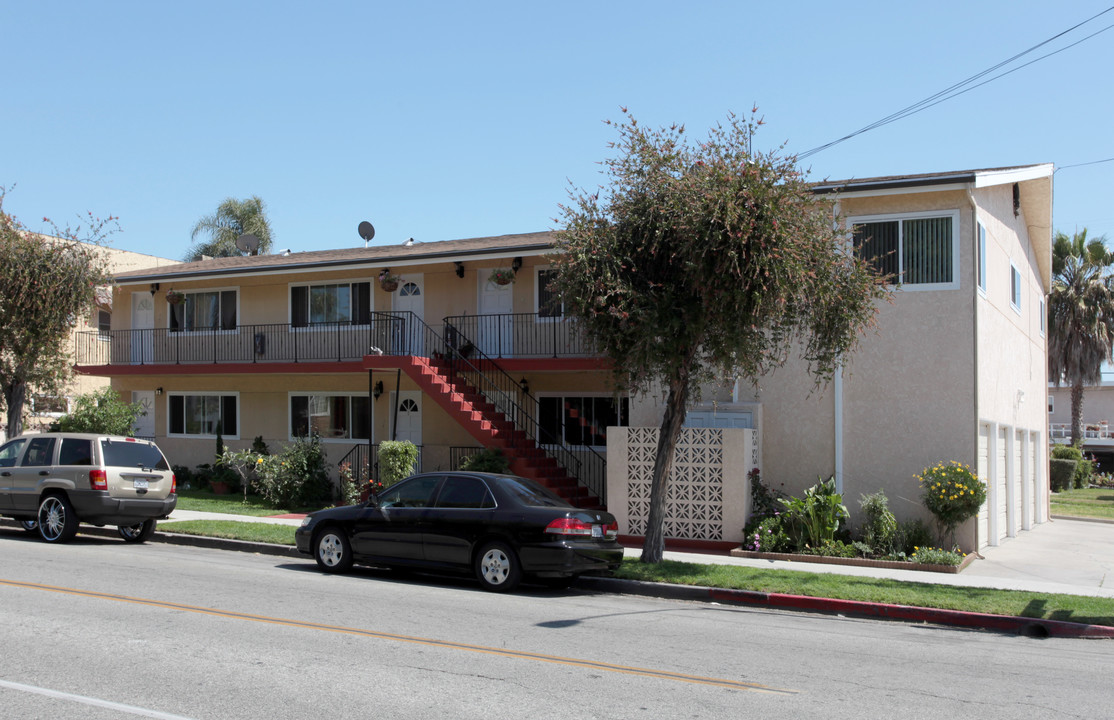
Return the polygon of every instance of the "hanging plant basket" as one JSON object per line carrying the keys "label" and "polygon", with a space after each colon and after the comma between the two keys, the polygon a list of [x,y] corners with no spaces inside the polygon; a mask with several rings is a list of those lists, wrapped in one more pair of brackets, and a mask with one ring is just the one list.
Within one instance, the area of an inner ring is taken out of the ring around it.
{"label": "hanging plant basket", "polygon": [[513,270],[509,268],[497,268],[491,274],[490,281],[497,285],[505,286],[515,281],[515,274]]}
{"label": "hanging plant basket", "polygon": [[185,296],[182,292],[171,289],[167,291],[166,296],[167,302],[172,305],[178,305],[185,301]]}
{"label": "hanging plant basket", "polygon": [[385,269],[379,274],[378,278],[381,288],[387,292],[393,292],[398,289],[399,284],[402,276],[391,274],[389,270]]}

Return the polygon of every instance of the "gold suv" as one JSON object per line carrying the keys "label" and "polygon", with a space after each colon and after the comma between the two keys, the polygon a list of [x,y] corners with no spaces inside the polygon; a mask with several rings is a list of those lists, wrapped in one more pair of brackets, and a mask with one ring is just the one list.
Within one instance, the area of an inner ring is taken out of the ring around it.
{"label": "gold suv", "polygon": [[129,542],[144,542],[154,533],[157,519],[167,518],[177,504],[176,479],[166,459],[155,443],[128,437],[73,433],[44,433],[18,437],[0,446],[0,515],[14,518],[29,532],[37,532],[46,542],[66,542],[77,533],[79,523],[117,526],[120,537]]}

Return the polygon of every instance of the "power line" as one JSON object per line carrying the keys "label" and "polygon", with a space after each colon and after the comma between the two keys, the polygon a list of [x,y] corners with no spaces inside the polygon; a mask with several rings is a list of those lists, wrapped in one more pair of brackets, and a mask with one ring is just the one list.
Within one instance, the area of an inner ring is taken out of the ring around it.
{"label": "power line", "polygon": [[1046,58],[1064,51],[1114,27],[1110,25],[1073,43],[974,85],[966,87],[977,80],[1054,41],[1105,14],[1114,10],[1114,5],[1105,10],[1043,41],[1016,55],[890,115],[836,140],[799,154],[796,159],[801,160],[866,132],[904,118],[1005,76]]}
{"label": "power line", "polygon": [[1080,167],[1109,162],[1114,162],[1114,156],[1112,158],[1068,165],[1058,167],[1054,172],[1059,172],[1060,170]]}

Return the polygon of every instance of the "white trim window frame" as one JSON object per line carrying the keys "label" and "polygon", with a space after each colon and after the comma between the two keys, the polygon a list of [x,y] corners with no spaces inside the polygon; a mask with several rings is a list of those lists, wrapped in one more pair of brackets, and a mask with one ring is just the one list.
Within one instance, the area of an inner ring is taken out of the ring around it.
{"label": "white trim window frame", "polygon": [[[323,442],[347,442],[370,441],[371,427],[368,415],[372,405],[367,393],[321,392],[306,392],[290,391],[288,395],[287,409],[288,417],[288,437],[291,441],[309,436],[312,431]],[[343,418],[340,414],[336,400],[343,400]],[[296,427],[296,423],[300,425],[304,423],[304,433],[299,432],[303,427]],[[313,418],[323,418],[315,422]]]}
{"label": "white trim window frame", "polygon": [[1054,414],[1054,408],[1055,402],[1054,404],[1055,397],[1052,395],[1048,395],[1048,411],[1049,415]]}
{"label": "white trim window frame", "polygon": [[[870,261],[877,267],[889,266],[888,272],[897,276],[895,285],[905,291],[925,291],[954,290],[960,288],[960,239],[959,209],[930,211],[857,216],[848,217],[846,223],[852,246],[857,248],[855,238],[855,226],[895,224],[894,233],[889,239],[894,243],[895,249]],[[934,227],[925,226],[926,240],[921,248],[908,248],[912,238],[905,225],[920,221],[938,220],[950,220],[945,226],[939,223]],[[939,242],[939,238],[931,236],[946,227],[949,234],[947,249],[941,258],[938,252],[940,245],[932,246],[933,241]],[[917,275],[929,277],[941,274],[949,277],[945,280],[930,281],[919,279]]]}
{"label": "white trim window frame", "polygon": [[548,290],[543,284],[550,282],[546,276],[555,273],[555,269],[548,265],[534,266],[534,310],[537,322],[545,323],[562,322],[566,319],[565,310],[563,302],[557,294]]}
{"label": "white trim window frame", "polygon": [[[606,425],[600,421],[614,417],[616,426],[628,427],[630,423],[630,402],[627,396],[616,397],[612,392],[536,392],[539,442],[544,445],[553,445],[548,436],[549,432],[560,431],[560,441],[571,448],[590,448],[597,451],[606,451]],[[609,410],[599,401],[612,401],[613,407]],[[582,442],[587,435],[593,444],[586,444]]]}
{"label": "white trim window frame", "polygon": [[[357,327],[368,327],[374,310],[374,294],[371,280],[363,278],[329,282],[291,283],[288,287],[288,320],[290,327],[298,331],[311,331],[348,326]],[[328,316],[339,318],[342,313],[345,318],[328,320],[320,318]],[[346,294],[340,291],[346,287]],[[315,311],[314,304],[320,305]],[[331,302],[333,307],[327,307]]]}
{"label": "white trim window frame", "polygon": [[238,392],[212,391],[171,391],[167,393],[166,414],[166,437],[212,439],[216,437],[218,428],[223,439],[239,439],[240,398]]}
{"label": "white trim window frame", "polygon": [[987,235],[985,226],[981,222],[977,222],[976,227],[976,277],[977,287],[980,293],[985,297],[987,293],[987,271],[986,267],[987,249]]}
{"label": "white trim window frame", "polygon": [[[167,303],[167,328],[170,333],[195,333],[239,334],[240,302],[239,287],[224,287],[181,291],[185,297],[181,303],[175,304]],[[198,312],[209,315],[208,324],[198,326]],[[206,298],[207,309],[201,305],[201,296],[216,295],[215,299]]]}
{"label": "white trim window frame", "polygon": [[1010,260],[1010,307],[1019,315],[1023,314],[1021,305],[1022,299],[1022,293],[1021,272],[1015,262]]}
{"label": "white trim window frame", "polygon": [[1039,333],[1042,338],[1046,336],[1047,314],[1046,303],[1043,297],[1039,301]]}
{"label": "white trim window frame", "polygon": [[105,342],[111,342],[112,338],[111,331],[111,311],[98,307],[95,311],[97,329],[98,333],[98,340]]}

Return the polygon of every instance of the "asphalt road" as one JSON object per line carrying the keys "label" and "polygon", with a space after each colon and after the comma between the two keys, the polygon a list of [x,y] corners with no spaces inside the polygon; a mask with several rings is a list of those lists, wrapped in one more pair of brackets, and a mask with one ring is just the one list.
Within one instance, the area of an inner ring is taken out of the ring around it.
{"label": "asphalt road", "polygon": [[915,625],[571,591],[532,589],[510,596],[488,595],[470,581],[362,570],[346,577],[319,574],[312,562],[163,544],[131,546],[116,540],[82,536],[67,546],[49,546],[6,527],[0,532],[0,716],[27,718],[359,718],[688,718],[790,717],[794,718],[1109,717],[1113,700],[1114,648],[1109,641],[1028,638]]}

